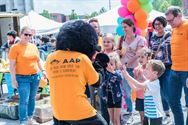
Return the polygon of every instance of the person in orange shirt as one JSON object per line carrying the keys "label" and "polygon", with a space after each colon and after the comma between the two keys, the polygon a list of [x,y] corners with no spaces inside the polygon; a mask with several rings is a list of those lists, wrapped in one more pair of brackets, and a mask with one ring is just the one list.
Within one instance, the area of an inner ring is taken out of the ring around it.
{"label": "person in orange shirt", "polygon": [[39,72],[39,68],[42,71],[44,76],[46,77],[44,68],[43,68],[39,57],[39,53],[37,48],[34,44],[30,43],[31,37],[32,37],[32,33],[31,29],[27,27],[23,27],[21,31],[21,38],[19,42],[13,45],[10,49],[9,54],[10,66],[10,70],[12,81],[12,83],[13,87],[18,89],[19,97],[19,115],[20,125],[24,125],[31,124],[33,125],[40,124],[35,121],[32,118],[34,112],[35,106],[35,97],[37,93],[38,88],[40,79]]}
{"label": "person in orange shirt", "polygon": [[89,24],[94,28],[98,36],[98,45],[101,47],[103,47],[103,43],[102,36],[100,29],[99,21],[97,19],[93,18],[89,20]]}
{"label": "person in orange shirt", "polygon": [[[167,22],[170,24],[173,29],[172,34],[171,41],[170,46],[171,44],[171,53],[172,65],[169,78],[169,84],[170,82],[169,89],[169,100],[170,106],[174,116],[175,124],[176,125],[184,125],[184,118],[181,103],[180,99],[181,99],[182,92],[182,88],[184,88],[185,97],[186,107],[188,107],[188,89],[186,86],[186,82],[188,79],[188,20],[183,20],[182,17],[182,13],[180,8],[178,7],[172,6],[167,9],[166,14],[165,12]],[[188,125],[188,118],[187,116],[186,125]]]}
{"label": "person in orange shirt", "polygon": [[56,47],[56,51],[48,55],[45,66],[46,66],[47,75],[49,80],[51,101],[54,118],[54,124],[57,125],[106,125],[106,121],[101,117],[91,105],[87,98],[85,92],[87,83],[88,85],[97,86],[100,82],[101,78],[101,74],[98,74],[93,66],[91,61],[92,57],[95,53],[98,47],[97,43],[98,41],[97,35],[95,31],[89,23],[80,20],[76,20],[78,21],[69,22],[63,25],[58,34],[57,39]]}

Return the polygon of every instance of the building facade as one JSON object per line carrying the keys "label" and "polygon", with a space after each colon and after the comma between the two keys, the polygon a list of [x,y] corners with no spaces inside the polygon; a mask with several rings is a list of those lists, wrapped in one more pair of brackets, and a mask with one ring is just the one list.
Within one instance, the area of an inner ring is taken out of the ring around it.
{"label": "building facade", "polygon": [[0,12],[19,12],[24,14],[30,12],[28,11],[33,10],[34,6],[33,4],[33,0],[1,0],[0,3]]}

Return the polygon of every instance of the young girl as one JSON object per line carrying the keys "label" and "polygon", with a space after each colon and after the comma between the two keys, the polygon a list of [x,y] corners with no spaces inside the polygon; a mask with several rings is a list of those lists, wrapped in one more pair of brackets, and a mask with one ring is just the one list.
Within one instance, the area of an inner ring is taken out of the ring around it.
{"label": "young girl", "polygon": [[119,72],[118,73],[118,68],[119,68],[121,64],[119,56],[116,51],[114,51],[115,42],[112,34],[105,34],[103,38],[103,46],[104,50],[103,52],[108,55],[110,59],[110,63],[108,63],[105,80],[101,86],[101,93],[103,102],[105,102],[107,107],[109,116],[110,116],[110,120],[112,121],[113,125],[120,125],[120,117],[121,103],[122,95],[120,87],[120,84],[122,80],[122,78]]}
{"label": "young girl", "polygon": [[[134,74],[134,78],[140,82],[143,83],[145,80],[144,73],[143,71],[145,70],[147,62],[152,58],[152,52],[151,50],[146,48],[142,48],[142,49],[138,51],[138,55],[139,65],[136,67],[135,68],[133,72]],[[137,89],[134,85],[130,84],[129,84],[133,90],[136,90],[136,107],[135,107],[137,111],[139,111],[141,122],[142,125],[143,125],[144,115],[144,90],[142,89],[137,88],[139,89]]]}

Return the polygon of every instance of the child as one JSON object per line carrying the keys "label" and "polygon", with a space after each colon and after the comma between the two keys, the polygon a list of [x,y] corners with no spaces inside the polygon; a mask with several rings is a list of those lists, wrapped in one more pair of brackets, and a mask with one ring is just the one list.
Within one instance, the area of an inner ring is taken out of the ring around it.
{"label": "child", "polygon": [[120,74],[117,70],[118,65],[119,63],[116,57],[117,56],[109,56],[110,60],[110,63],[108,63],[107,69],[105,77],[105,80],[101,86],[102,97],[105,102],[106,102],[110,118],[113,124],[114,125],[120,125],[120,119],[121,103],[122,95],[121,91],[120,84],[122,80],[122,78]]}
{"label": "child", "polygon": [[142,124],[146,125],[150,125],[148,123],[151,125],[162,125],[163,109],[160,94],[160,87],[158,77],[159,77],[164,73],[165,69],[165,67],[163,63],[159,60],[149,60],[144,71],[144,76],[146,77],[146,81],[143,83],[141,83],[133,78],[127,73],[125,64],[123,67],[123,74],[125,78],[129,83],[131,85],[136,87],[137,88],[145,89],[144,98],[144,123]]}
{"label": "child", "polygon": [[[134,78],[140,82],[142,83],[146,80],[144,76],[143,75],[143,71],[145,70],[147,62],[152,58],[152,52],[151,50],[146,48],[142,48],[142,49],[138,51],[138,55],[139,65],[135,68],[133,72],[134,74]],[[144,90],[130,85],[133,90],[136,90],[136,110],[139,111],[141,121],[141,125],[143,125],[144,115]]]}

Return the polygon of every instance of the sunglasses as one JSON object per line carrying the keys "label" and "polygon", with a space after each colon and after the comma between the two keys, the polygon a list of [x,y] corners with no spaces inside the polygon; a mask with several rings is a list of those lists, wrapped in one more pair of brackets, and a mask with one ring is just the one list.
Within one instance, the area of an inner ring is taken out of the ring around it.
{"label": "sunglasses", "polygon": [[27,36],[31,37],[33,35],[31,34],[24,33],[25,36]]}

